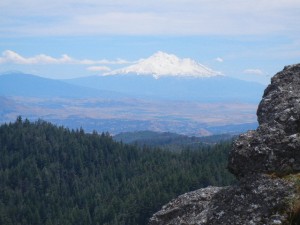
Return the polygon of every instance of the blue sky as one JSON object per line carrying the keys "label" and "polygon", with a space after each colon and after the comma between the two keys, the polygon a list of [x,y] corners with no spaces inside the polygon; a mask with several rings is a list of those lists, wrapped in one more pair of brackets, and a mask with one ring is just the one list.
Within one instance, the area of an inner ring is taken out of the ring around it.
{"label": "blue sky", "polygon": [[162,51],[176,55],[181,58],[190,58],[214,70],[219,71],[228,76],[265,83],[269,83],[270,77],[286,65],[300,62],[300,0],[294,0],[178,0],[114,0],[110,1],[94,0],[1,0],[0,5],[0,73],[17,70],[42,76],[59,79],[100,74],[105,70],[119,68],[127,66],[142,58],[146,58],[158,51]]}

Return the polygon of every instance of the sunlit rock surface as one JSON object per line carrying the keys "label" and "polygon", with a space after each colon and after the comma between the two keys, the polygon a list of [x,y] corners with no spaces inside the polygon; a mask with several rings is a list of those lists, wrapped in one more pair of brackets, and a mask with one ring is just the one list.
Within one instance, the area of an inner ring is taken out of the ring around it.
{"label": "sunlit rock surface", "polygon": [[300,82],[300,64],[285,67],[284,70],[278,73],[272,78],[271,83],[266,89],[257,111],[259,126],[257,130],[248,132],[242,135],[234,144],[230,155],[229,164],[229,170],[239,178],[248,174],[259,173],[274,173],[283,175],[300,171]]}

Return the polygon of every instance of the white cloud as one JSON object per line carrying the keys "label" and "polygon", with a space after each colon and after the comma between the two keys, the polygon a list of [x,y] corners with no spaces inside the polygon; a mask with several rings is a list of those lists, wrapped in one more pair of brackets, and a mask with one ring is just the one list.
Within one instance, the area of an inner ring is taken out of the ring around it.
{"label": "white cloud", "polygon": [[108,72],[112,70],[108,67],[106,66],[91,66],[86,69],[90,71],[103,72]]}
{"label": "white cloud", "polygon": [[0,63],[5,63],[24,64],[59,64],[64,63],[62,64],[69,63],[73,63],[74,61],[72,58],[67,55],[63,55],[59,58],[54,58],[50,56],[44,55],[46,54],[41,54],[31,57],[24,57],[19,54],[15,52],[10,50],[7,50],[2,53],[2,57],[0,59]]}
{"label": "white cloud", "polygon": [[218,57],[214,59],[216,60],[214,61],[220,62],[220,63],[224,62],[224,59],[223,59],[219,57]]}
{"label": "white cloud", "polygon": [[142,1],[138,0],[109,1],[99,0],[89,0],[85,1],[73,0],[54,0],[50,1],[30,0],[2,0],[0,3],[0,34],[5,35],[62,35],[85,34],[185,34],[189,35],[210,34],[229,34],[233,35],[242,34],[282,34],[283,31],[290,35],[299,34],[300,18],[300,1],[298,0],[254,0],[249,1],[231,0],[226,0],[222,1],[218,0],[164,0],[160,1],[146,0]]}
{"label": "white cloud", "polygon": [[103,60],[94,61],[94,64],[117,64],[115,65],[120,64],[118,65],[125,64],[130,64],[136,62],[134,61],[128,61],[124,59],[120,59],[112,60],[103,59]]}
{"label": "white cloud", "polygon": [[261,76],[266,74],[262,71],[263,70],[258,69],[247,69],[242,72],[245,74],[256,75]]}
{"label": "white cloud", "polygon": [[132,62],[130,62],[122,59],[112,60],[103,59],[101,60],[79,59],[75,59],[71,57],[66,54],[62,55],[60,58],[56,58],[44,54],[40,54],[32,57],[25,57],[11,50],[7,50],[2,53],[2,57],[0,57],[0,64],[8,63],[17,64],[29,65],[36,64],[81,64],[85,65],[106,64],[127,64]]}

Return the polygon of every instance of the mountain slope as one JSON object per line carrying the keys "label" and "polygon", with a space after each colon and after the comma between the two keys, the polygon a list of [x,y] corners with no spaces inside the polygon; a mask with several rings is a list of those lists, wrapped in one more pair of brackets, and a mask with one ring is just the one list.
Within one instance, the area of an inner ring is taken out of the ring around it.
{"label": "mountain slope", "polygon": [[9,74],[0,75],[0,96],[12,96],[35,97],[47,97],[51,98],[56,97],[80,97],[78,98],[87,97],[113,97],[121,95],[116,93],[91,88],[83,87],[79,85],[70,84],[59,80],[48,79],[33,75],[20,73],[13,73]]}
{"label": "mountain slope", "polygon": [[124,75],[100,76],[95,76],[78,78],[66,80],[57,80],[49,79],[27,74],[18,73],[10,74],[0,75],[0,96],[45,97],[72,97],[76,98],[93,97],[118,98],[126,97],[137,98],[144,98],[148,97],[160,100],[198,101],[203,102],[248,102],[257,103],[265,87],[261,84],[239,80],[227,77],[219,76],[207,78],[183,77],[163,77],[156,79],[151,76],[140,76],[132,74]]}
{"label": "mountain slope", "polygon": [[258,103],[265,87],[264,85],[252,82],[248,82],[223,76],[219,76],[207,78],[177,77],[163,77],[156,79],[151,76],[140,76],[133,74],[129,74],[125,75],[95,76],[65,80],[69,83],[94,88],[103,89],[111,91],[119,91],[123,93],[130,94],[136,97],[144,96],[159,99],[191,101],[212,102],[232,101],[245,102],[253,102]]}

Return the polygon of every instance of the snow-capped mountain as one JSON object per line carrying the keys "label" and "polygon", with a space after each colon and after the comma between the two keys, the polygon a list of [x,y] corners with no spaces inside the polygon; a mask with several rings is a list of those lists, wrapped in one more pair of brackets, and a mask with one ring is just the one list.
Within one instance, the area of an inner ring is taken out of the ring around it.
{"label": "snow-capped mountain", "polygon": [[222,74],[213,70],[189,58],[182,58],[184,59],[179,58],[175,55],[159,51],[153,55],[146,59],[142,59],[137,63],[124,68],[118,69],[104,74],[104,75],[131,74],[131,73],[141,75],[151,75],[156,78],[164,76],[175,76],[204,77],[210,77],[220,75]]}

